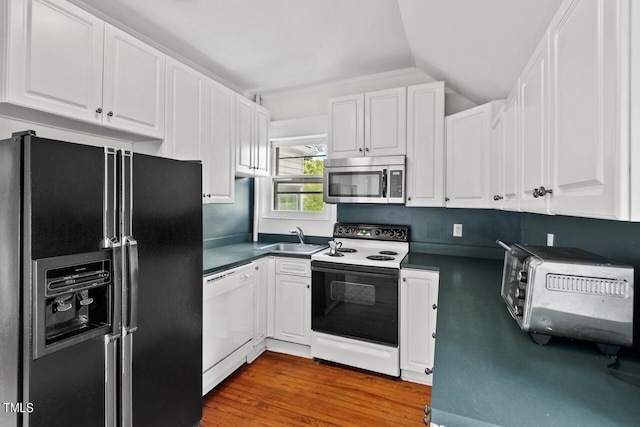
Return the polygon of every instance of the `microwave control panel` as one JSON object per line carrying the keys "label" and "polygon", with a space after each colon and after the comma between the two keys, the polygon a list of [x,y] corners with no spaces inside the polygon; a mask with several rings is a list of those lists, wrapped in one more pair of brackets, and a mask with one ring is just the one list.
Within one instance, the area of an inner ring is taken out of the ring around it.
{"label": "microwave control panel", "polygon": [[402,170],[391,170],[389,174],[389,198],[403,198],[403,189],[404,179]]}

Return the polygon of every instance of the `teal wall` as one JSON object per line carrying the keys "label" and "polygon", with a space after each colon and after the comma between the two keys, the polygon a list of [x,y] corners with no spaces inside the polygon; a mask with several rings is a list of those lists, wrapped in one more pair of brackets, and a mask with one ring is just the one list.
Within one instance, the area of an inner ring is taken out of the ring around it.
{"label": "teal wall", "polygon": [[[407,208],[403,206],[388,205],[339,204],[337,214],[339,222],[408,225],[410,229],[411,250],[447,254],[502,259],[504,251],[495,243],[497,239],[515,242],[520,241],[520,213],[492,210],[437,208]],[[453,226],[456,222],[463,225],[463,237],[453,237]]]}
{"label": "teal wall", "polygon": [[235,178],[235,202],[232,204],[209,204],[203,205],[203,245],[205,249],[235,243],[251,241],[252,237],[253,225],[254,178]]}

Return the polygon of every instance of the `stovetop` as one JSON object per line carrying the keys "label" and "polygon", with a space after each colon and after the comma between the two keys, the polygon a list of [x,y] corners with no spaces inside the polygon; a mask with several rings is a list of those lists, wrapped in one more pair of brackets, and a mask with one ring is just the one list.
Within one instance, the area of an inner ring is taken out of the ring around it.
{"label": "stovetop", "polygon": [[374,266],[394,268],[399,268],[402,261],[409,251],[409,244],[408,227],[404,226],[388,225],[350,224],[335,223],[333,236],[334,240],[342,244],[335,255],[330,255],[329,249],[316,253],[310,258],[313,260],[367,266]]}

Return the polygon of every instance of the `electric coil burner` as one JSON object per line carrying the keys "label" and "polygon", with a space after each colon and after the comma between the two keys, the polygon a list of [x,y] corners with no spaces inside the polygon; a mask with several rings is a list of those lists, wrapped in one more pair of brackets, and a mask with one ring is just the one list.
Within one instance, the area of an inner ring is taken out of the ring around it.
{"label": "electric coil burner", "polygon": [[398,344],[399,282],[400,264],[409,250],[408,227],[391,225],[349,224],[335,223],[332,239],[342,244],[334,254],[329,255],[329,249],[312,255],[312,326],[311,353],[313,357],[398,377],[400,373]]}
{"label": "electric coil burner", "polygon": [[395,259],[396,258],[386,255],[371,255],[367,256],[367,259],[379,261],[390,261]]}

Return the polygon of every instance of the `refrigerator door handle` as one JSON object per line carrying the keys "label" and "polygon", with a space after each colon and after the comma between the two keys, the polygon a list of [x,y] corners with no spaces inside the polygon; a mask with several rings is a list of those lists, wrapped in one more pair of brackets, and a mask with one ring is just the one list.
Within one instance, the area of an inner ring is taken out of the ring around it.
{"label": "refrigerator door handle", "polygon": [[138,285],[139,285],[138,278],[139,271],[138,252],[138,244],[133,236],[127,236],[125,239],[125,243],[127,250],[128,280],[129,300],[127,306],[128,308],[126,329],[128,334],[134,333],[137,329]]}

